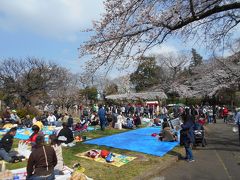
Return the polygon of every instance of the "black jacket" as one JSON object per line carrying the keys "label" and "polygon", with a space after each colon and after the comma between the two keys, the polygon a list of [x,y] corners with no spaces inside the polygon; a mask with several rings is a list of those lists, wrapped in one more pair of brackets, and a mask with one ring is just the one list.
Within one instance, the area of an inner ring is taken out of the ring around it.
{"label": "black jacket", "polygon": [[72,127],[73,123],[73,118],[71,117],[69,117],[67,121],[67,125],[68,127]]}
{"label": "black jacket", "polygon": [[62,141],[62,142],[67,144],[73,141],[74,140],[72,131],[67,127],[63,127],[65,128],[61,129],[58,135],[58,137],[61,136],[65,136],[67,139],[67,141]]}
{"label": "black jacket", "polygon": [[0,142],[0,148],[6,149],[4,150],[7,152],[9,152],[11,150],[13,142],[14,136],[8,133],[6,133],[3,137]]}

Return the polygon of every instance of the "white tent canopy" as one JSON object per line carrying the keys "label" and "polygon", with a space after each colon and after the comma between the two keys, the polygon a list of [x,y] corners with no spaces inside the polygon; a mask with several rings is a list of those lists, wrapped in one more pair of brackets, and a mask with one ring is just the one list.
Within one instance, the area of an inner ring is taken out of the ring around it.
{"label": "white tent canopy", "polygon": [[111,95],[106,96],[106,99],[120,100],[127,99],[135,100],[140,99],[150,100],[155,99],[158,97],[160,99],[167,99],[167,95],[163,92],[141,92],[139,93],[127,93],[123,94]]}

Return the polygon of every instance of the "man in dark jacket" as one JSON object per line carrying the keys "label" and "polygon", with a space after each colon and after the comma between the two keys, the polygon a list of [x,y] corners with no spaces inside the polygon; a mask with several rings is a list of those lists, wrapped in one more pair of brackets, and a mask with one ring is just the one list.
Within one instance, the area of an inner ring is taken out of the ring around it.
{"label": "man in dark jacket", "polygon": [[41,136],[41,135],[37,137],[36,142],[36,149],[34,149],[30,155],[27,166],[27,180],[31,180],[36,179],[40,180],[42,179],[47,180],[51,180],[55,179],[54,174],[54,167],[55,167],[57,163],[57,159],[55,151],[51,146],[45,146],[44,143],[44,136]]}
{"label": "man in dark jacket", "polygon": [[186,158],[185,159],[189,162],[194,162],[192,151],[192,147],[194,142],[194,134],[193,130],[194,126],[194,121],[192,116],[189,116],[183,113],[182,118],[184,122],[181,126],[182,130],[181,130],[182,132],[181,133],[184,147],[185,147],[186,154]]}
{"label": "man in dark jacket", "polygon": [[105,129],[106,124],[106,120],[105,115],[106,117],[106,112],[102,105],[100,105],[99,108],[98,114],[100,121],[101,130],[104,131]]}
{"label": "man in dark jacket", "polygon": [[71,115],[69,115],[69,118],[67,120],[67,126],[70,128],[72,128],[74,121],[73,123],[73,119]]}
{"label": "man in dark jacket", "polygon": [[66,122],[65,121],[62,125],[63,127],[58,134],[58,136],[57,136],[59,140],[63,143],[67,144],[72,142],[74,140],[73,133],[71,130],[72,129],[69,129]]}
{"label": "man in dark jacket", "polygon": [[13,151],[10,151],[12,147],[14,137],[16,134],[17,128],[15,127],[13,128],[11,128],[3,137],[0,142],[0,157],[4,159],[5,161],[10,162],[14,162],[14,158],[12,157],[16,156],[17,152]]}

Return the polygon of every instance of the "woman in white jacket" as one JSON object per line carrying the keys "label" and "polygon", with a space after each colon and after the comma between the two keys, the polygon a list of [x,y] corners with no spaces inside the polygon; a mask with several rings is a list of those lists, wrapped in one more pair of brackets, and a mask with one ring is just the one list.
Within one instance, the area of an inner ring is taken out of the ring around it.
{"label": "woman in white jacket", "polygon": [[58,140],[56,135],[51,135],[50,134],[49,139],[51,146],[55,150],[57,158],[57,164],[54,168],[54,174],[57,175],[61,175],[63,174],[64,162],[63,163],[62,149],[60,141]]}
{"label": "woman in white jacket", "polygon": [[117,117],[117,122],[115,123],[115,127],[114,128],[118,129],[122,129],[122,125],[124,121],[124,116],[123,118],[121,111],[120,113]]}

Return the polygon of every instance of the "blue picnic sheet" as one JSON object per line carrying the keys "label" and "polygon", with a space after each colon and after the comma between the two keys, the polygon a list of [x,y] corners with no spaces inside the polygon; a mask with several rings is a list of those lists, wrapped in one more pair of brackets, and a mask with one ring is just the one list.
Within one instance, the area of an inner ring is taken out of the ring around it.
{"label": "blue picnic sheet", "polygon": [[123,149],[140,152],[161,157],[165,155],[168,151],[172,150],[175,146],[179,145],[179,142],[163,142],[158,140],[158,138],[150,136],[154,133],[158,133],[157,134],[161,131],[159,127],[145,127],[147,128],[143,128],[113,135],[100,138],[94,139],[84,142],[84,143],[89,144],[94,144]]}

